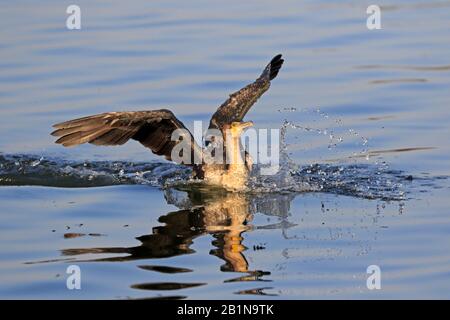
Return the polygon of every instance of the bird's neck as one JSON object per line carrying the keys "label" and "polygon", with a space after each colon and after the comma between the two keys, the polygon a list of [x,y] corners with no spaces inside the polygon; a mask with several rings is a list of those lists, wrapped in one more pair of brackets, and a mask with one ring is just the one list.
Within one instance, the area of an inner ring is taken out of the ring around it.
{"label": "bird's neck", "polygon": [[227,158],[229,165],[229,169],[232,170],[239,170],[244,169],[245,171],[245,164],[243,159],[242,156],[240,148],[240,137],[238,136],[231,136],[231,139],[228,139],[226,149],[227,147]]}

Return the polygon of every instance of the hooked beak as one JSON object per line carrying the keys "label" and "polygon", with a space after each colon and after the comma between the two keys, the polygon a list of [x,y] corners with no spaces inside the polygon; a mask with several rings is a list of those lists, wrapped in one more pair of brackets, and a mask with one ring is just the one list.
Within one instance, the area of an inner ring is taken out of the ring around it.
{"label": "hooked beak", "polygon": [[253,122],[249,121],[247,122],[233,122],[229,128],[232,135],[236,137],[240,136],[245,129],[250,127],[253,126]]}
{"label": "hooked beak", "polygon": [[240,124],[241,128],[245,129],[253,126],[254,125],[252,121],[247,121],[249,122],[243,122]]}

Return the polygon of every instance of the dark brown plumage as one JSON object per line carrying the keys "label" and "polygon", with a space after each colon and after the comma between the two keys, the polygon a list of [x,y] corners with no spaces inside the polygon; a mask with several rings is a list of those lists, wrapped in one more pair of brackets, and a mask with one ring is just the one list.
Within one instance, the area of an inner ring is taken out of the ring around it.
{"label": "dark brown plumage", "polygon": [[171,136],[174,130],[179,129],[184,129],[189,136],[185,137],[192,140],[192,153],[201,152],[201,150],[194,140],[191,134],[170,110],[160,109],[162,110],[125,112],[112,112],[95,115],[72,120],[53,125],[57,129],[50,134],[60,138],[55,142],[67,147],[73,146],[87,142],[96,145],[122,145],[130,139],[136,140],[146,147],[151,149],[153,153],[165,156],[166,160],[171,160],[171,152],[173,148],[180,141],[172,141]]}
{"label": "dark brown plumage", "polygon": [[279,54],[273,58],[256,81],[248,85],[236,92],[230,95],[229,99],[224,102],[213,115],[210,121],[209,128],[220,129],[226,124],[242,121],[244,117],[251,107],[270,87],[270,81],[276,77],[284,61],[281,54]]}

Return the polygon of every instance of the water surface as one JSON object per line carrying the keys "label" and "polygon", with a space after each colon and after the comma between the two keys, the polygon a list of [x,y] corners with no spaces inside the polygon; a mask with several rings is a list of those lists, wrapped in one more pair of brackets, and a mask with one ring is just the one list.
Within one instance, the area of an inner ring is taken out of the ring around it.
{"label": "water surface", "polygon": [[[0,298],[205,298],[250,299],[349,298],[445,298],[449,296],[450,249],[449,184],[450,84],[450,1],[382,1],[382,30],[369,31],[366,27],[366,1],[288,1],[281,5],[268,0],[227,3],[165,1],[160,3],[142,1],[97,3],[77,1],[82,10],[82,30],[70,31],[65,28],[66,6],[58,1],[23,1],[0,3],[0,238]],[[284,168],[274,181],[257,178],[253,194],[230,194],[196,185],[166,185],[183,179],[189,172],[162,161],[133,141],[121,147],[101,148],[88,145],[67,149],[54,144],[50,125],[67,119],[108,111],[169,108],[191,129],[195,120],[209,121],[210,116],[229,94],[256,78],[271,57],[281,52],[287,61],[271,88],[246,116],[260,128],[283,128]],[[66,268],[73,263],[82,269],[82,290],[66,289]],[[366,267],[374,264],[382,269],[382,289],[370,291],[366,286]]]}

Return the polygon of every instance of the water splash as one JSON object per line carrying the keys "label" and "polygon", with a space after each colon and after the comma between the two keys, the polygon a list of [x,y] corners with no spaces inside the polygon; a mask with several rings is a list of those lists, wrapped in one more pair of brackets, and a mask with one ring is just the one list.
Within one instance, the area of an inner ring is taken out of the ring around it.
{"label": "water splash", "polygon": [[190,175],[190,169],[170,163],[153,162],[149,163],[131,162],[123,161],[119,162],[99,161],[71,161],[53,158],[45,158],[41,156],[14,154],[12,155],[0,155],[0,185],[36,185],[62,187],[88,187],[103,186],[123,184],[144,184],[159,187],[163,186],[165,182],[170,182],[174,183],[179,180],[186,180]]}
{"label": "water splash", "polygon": [[[198,183],[190,179],[190,169],[170,163],[155,162],[151,163],[113,162],[103,161],[79,162],[54,159],[47,159],[38,156],[22,155],[0,155],[0,185],[35,185],[61,187],[89,187],[128,184],[143,184],[161,188]],[[289,158],[284,158],[278,173],[272,176],[252,176],[249,182],[251,193],[318,192],[328,192],[372,199],[395,200],[402,200],[405,196],[402,183],[409,178],[400,171],[394,171],[385,166],[374,167],[366,164],[339,166],[334,166],[327,164],[318,164],[301,167],[291,162]]]}
{"label": "water splash", "polygon": [[277,111],[281,113],[303,112],[313,116],[312,122],[318,122],[325,119],[329,122],[331,121],[333,126],[323,127],[323,121],[320,122],[321,126],[311,126],[294,122],[286,119],[280,127],[280,168],[277,174],[270,176],[253,175],[250,180],[250,188],[254,193],[275,192],[329,192],[373,199],[400,200],[404,199],[405,195],[402,182],[403,178],[401,171],[391,171],[385,162],[377,163],[371,165],[354,163],[350,165],[335,165],[315,163],[301,165],[291,159],[288,141],[288,131],[293,131],[294,138],[303,137],[304,131],[329,138],[327,150],[336,149],[344,140],[344,134],[337,134],[335,129],[337,125],[348,137],[345,139],[357,137],[361,142],[355,146],[363,149],[358,152],[354,151],[350,156],[361,155],[367,160],[369,154],[367,149],[368,139],[362,136],[355,130],[351,128],[345,129],[342,119],[334,119],[318,108],[312,109],[283,108]]}
{"label": "water splash", "polygon": [[[404,182],[411,177],[398,170],[391,170],[385,161],[357,163],[357,159],[369,159],[368,140],[352,128],[345,130],[341,119],[333,119],[319,109],[300,109],[301,112],[309,112],[333,123],[345,131],[348,136],[359,138],[361,151],[354,151],[348,158],[354,161],[350,164],[343,163],[335,165],[324,163],[298,164],[290,158],[290,145],[287,141],[288,131],[294,130],[294,137],[300,136],[297,131],[310,132],[329,138],[327,150],[335,149],[346,139],[343,134],[337,134],[334,127],[322,128],[307,126],[287,120],[280,126],[280,158],[279,169],[276,174],[266,176],[257,174],[260,170],[256,165],[249,180],[249,193],[255,194],[275,193],[324,192],[372,199],[395,200],[404,200],[407,193],[404,189]],[[36,185],[62,187],[88,187],[127,184],[142,184],[162,188],[168,188],[182,185],[187,186],[200,183],[191,179],[191,169],[171,163],[153,162],[148,163],[124,161],[71,161],[48,157],[16,154],[2,154],[0,158],[0,185]],[[298,112],[297,108],[283,108],[279,112]]]}

